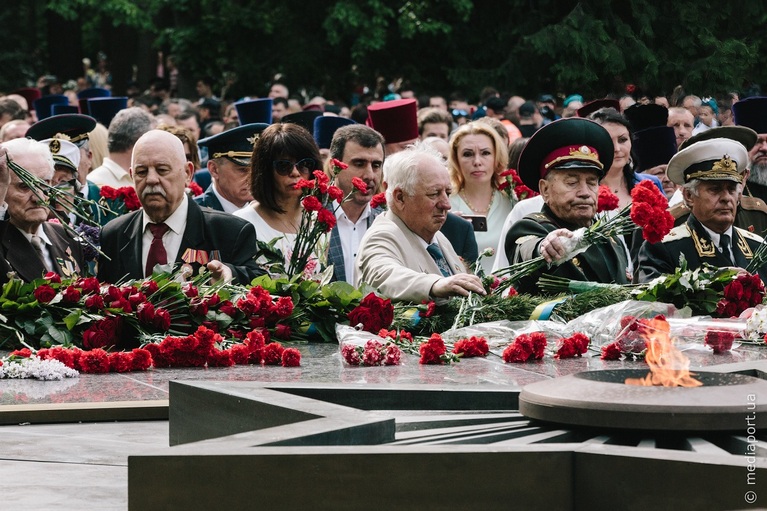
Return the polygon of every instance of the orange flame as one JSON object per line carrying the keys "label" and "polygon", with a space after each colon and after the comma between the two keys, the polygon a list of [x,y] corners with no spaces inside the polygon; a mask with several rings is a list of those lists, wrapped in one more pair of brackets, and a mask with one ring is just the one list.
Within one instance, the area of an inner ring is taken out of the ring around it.
{"label": "orange flame", "polygon": [[647,346],[646,361],[650,367],[650,372],[643,378],[627,378],[624,384],[642,386],[691,387],[701,386],[703,384],[698,380],[693,378],[689,370],[690,360],[683,353],[674,347],[669,334],[670,328],[668,322],[663,320],[643,321],[643,335]]}

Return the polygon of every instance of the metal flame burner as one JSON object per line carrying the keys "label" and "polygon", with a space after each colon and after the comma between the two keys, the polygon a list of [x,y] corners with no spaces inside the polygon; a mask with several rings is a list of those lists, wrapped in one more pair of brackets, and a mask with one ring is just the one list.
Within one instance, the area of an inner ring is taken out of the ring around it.
{"label": "metal flame burner", "polygon": [[670,387],[645,387],[624,384],[625,378],[640,378],[647,374],[647,369],[616,369],[618,370],[590,371],[527,385],[519,395],[520,411],[524,416],[543,421],[568,425],[631,430],[692,431],[742,431],[750,424],[762,429],[767,426],[767,387],[767,382],[758,378],[732,373],[699,372],[694,374],[704,385],[692,388]]}

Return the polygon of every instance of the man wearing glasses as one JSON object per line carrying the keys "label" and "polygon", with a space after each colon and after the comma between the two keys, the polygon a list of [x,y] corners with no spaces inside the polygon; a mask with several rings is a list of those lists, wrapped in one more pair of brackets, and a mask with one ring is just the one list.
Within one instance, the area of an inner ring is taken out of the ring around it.
{"label": "man wearing glasses", "polygon": [[131,161],[131,173],[142,208],[111,221],[102,229],[100,247],[109,260],[100,259],[98,267],[99,280],[114,283],[128,278],[137,279],[151,275],[156,265],[178,264],[195,274],[203,265],[210,271],[213,282],[234,280],[238,284],[245,284],[264,272],[255,262],[256,234],[252,225],[234,216],[199,206],[186,195],[185,189],[191,181],[195,166],[186,160],[182,142],[173,134],[160,130],[151,130],[138,139],[133,149]]}
{"label": "man wearing glasses", "polygon": [[418,143],[413,147],[388,157],[384,163],[383,178],[389,210],[378,217],[362,239],[355,265],[355,286],[367,282],[391,300],[421,302],[425,300],[461,295],[466,296],[470,291],[485,294],[481,281],[476,275],[469,274],[448,240],[440,231],[450,208],[449,196],[452,190],[449,174],[440,154],[426,145]]}

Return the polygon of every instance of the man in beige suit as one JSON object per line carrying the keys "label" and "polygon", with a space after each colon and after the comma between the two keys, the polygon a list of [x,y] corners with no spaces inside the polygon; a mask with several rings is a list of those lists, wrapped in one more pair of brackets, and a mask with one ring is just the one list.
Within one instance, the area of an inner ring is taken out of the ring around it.
{"label": "man in beige suit", "polygon": [[445,220],[450,207],[449,196],[452,190],[449,174],[440,154],[421,143],[385,159],[383,177],[389,211],[378,217],[362,239],[355,263],[355,284],[367,283],[378,289],[381,294],[394,300],[420,302],[424,300],[459,295],[467,296],[470,291],[485,294],[481,281],[477,276],[466,273],[466,268],[447,239],[439,230]]}

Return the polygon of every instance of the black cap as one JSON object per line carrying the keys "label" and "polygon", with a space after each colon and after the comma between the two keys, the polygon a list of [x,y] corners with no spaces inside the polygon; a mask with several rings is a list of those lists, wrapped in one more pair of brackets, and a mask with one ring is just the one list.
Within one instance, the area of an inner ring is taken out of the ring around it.
{"label": "black cap", "polygon": [[519,176],[526,185],[535,191],[539,191],[539,180],[552,170],[571,168],[592,169],[596,171],[601,179],[612,164],[614,153],[614,145],[611,137],[605,128],[591,120],[578,118],[566,118],[557,120],[545,125],[535,132],[525,146],[520,156],[518,167]]}
{"label": "black cap", "polygon": [[246,166],[250,164],[254,144],[261,132],[270,125],[263,123],[251,123],[227,130],[213,136],[198,141],[198,146],[207,148],[208,154],[210,159],[225,157],[237,165]]}
{"label": "black cap", "polygon": [[38,141],[53,138],[60,134],[66,135],[69,141],[75,143],[88,139],[89,133],[95,129],[96,124],[96,120],[90,116],[78,114],[63,114],[46,118],[35,123],[27,131],[25,136]]}
{"label": "black cap", "polygon": [[586,118],[592,113],[603,108],[613,108],[620,112],[620,104],[618,100],[605,98],[603,99],[594,100],[585,104],[576,111],[578,117]]}
{"label": "black cap", "polygon": [[286,115],[281,118],[280,122],[297,124],[305,128],[309,133],[313,133],[314,125],[314,120],[318,117],[323,116],[323,112],[315,110],[306,110],[304,111],[298,112]]}
{"label": "black cap", "polygon": [[637,171],[642,172],[660,165],[667,164],[677,151],[675,131],[673,127],[663,126],[656,126],[640,130],[634,133],[633,148],[637,155],[638,159]]}
{"label": "black cap", "polygon": [[635,104],[624,111],[624,115],[630,122],[635,132],[654,127],[667,126],[668,120],[668,109],[662,105],[654,104]]}
{"label": "black cap", "polygon": [[735,125],[742,126],[750,128],[759,134],[767,133],[767,97],[753,97],[738,101],[732,105],[732,109]]}

